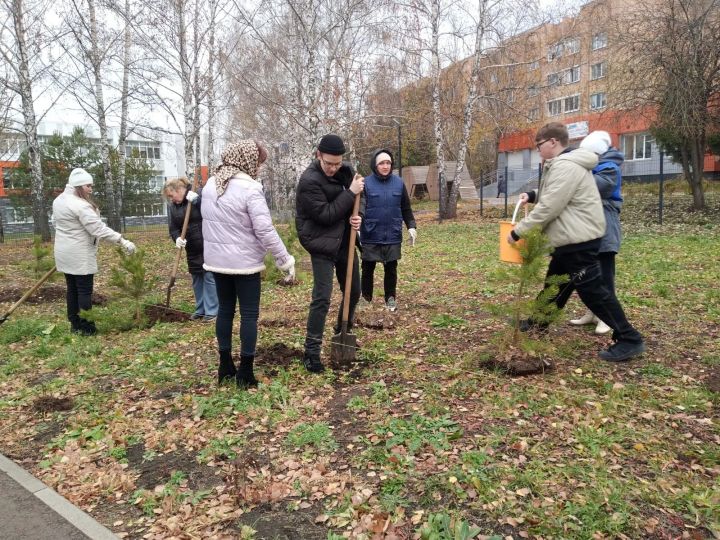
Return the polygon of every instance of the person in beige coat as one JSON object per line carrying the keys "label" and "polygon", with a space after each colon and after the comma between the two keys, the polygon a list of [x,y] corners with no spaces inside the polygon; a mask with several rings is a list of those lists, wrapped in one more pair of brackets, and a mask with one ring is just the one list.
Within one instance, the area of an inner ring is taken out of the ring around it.
{"label": "person in beige coat", "polygon": [[[575,289],[587,307],[613,329],[613,345],[598,354],[603,360],[614,362],[626,361],[644,352],[645,348],[642,336],[628,321],[614,291],[608,290],[603,280],[598,257],[599,248],[606,226],[602,203],[592,172],[598,161],[598,156],[592,151],[582,148],[571,150],[568,146],[569,137],[567,129],[562,123],[548,123],[536,133],[536,146],[543,161],[543,176],[538,190],[522,194],[519,199],[524,203],[537,203],[529,215],[517,224],[508,237],[510,243],[516,242],[535,227],[540,227],[554,249],[546,275],[546,289],[552,276],[569,276],[569,280],[550,301],[562,309]],[[548,324],[530,319],[520,324],[523,331],[545,331]]]}
{"label": "person in beige coat", "polygon": [[55,230],[54,254],[57,270],[64,273],[67,286],[67,316],[73,332],[91,336],[97,332],[93,322],[80,317],[79,311],[91,309],[91,302],[94,274],[98,272],[97,257],[98,241],[102,239],[121,246],[129,253],[133,253],[136,249],[134,244],[103,223],[97,206],[91,199],[93,178],[85,169],[77,168],[71,172],[65,189],[53,202],[53,222]]}

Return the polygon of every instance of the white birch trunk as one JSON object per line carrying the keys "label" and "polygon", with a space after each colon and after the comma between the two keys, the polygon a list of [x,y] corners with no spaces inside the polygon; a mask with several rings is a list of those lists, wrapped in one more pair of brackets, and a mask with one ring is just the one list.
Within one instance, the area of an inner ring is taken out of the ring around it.
{"label": "white birch trunk", "polygon": [[215,58],[216,54],[215,43],[215,32],[217,4],[216,0],[209,0],[210,22],[209,34],[208,55],[207,99],[208,119],[207,129],[208,133],[207,142],[207,154],[208,176],[210,176],[215,167],[215,121],[216,107],[215,98]]}
{"label": "white birch trunk", "polygon": [[119,159],[118,186],[120,193],[119,192],[117,211],[121,222],[125,211],[124,204],[126,172],[126,144],[128,133],[127,125],[128,121],[129,82],[130,74],[130,64],[132,41],[131,27],[129,22],[130,12],[130,5],[129,0],[125,0],[124,15],[126,19],[126,26],[124,32],[123,63],[123,74],[121,100],[121,110],[118,145]]}
{"label": "white birch trunk", "polygon": [[446,216],[447,206],[446,202],[447,182],[445,172],[444,139],[443,123],[441,111],[440,86],[441,82],[440,78],[441,72],[439,44],[440,8],[440,0],[431,0],[431,15],[430,20],[432,36],[431,41],[431,67],[432,95],[432,104],[434,120],[434,130],[437,161],[438,186],[439,190],[439,216],[441,220],[450,216]]}
{"label": "white birch trunk", "polygon": [[34,223],[34,234],[40,235],[43,241],[50,241],[50,231],[47,213],[49,204],[46,200],[40,147],[37,136],[37,123],[35,114],[29,63],[28,48],[24,23],[24,9],[23,0],[12,0],[12,14],[17,50],[17,62],[18,88],[21,99],[23,116],[23,129],[28,149],[28,154],[32,175],[31,191],[32,205],[32,212]]}
{"label": "white birch trunk", "polygon": [[92,65],[94,80],[94,95],[97,112],[97,118],[100,135],[100,151],[104,176],[104,188],[107,211],[108,225],[115,230],[121,228],[117,209],[114,185],[110,160],[110,154],[102,78],[102,60],[98,40],[98,28],[97,17],[94,0],[88,0],[88,4],[90,28],[90,60]]}

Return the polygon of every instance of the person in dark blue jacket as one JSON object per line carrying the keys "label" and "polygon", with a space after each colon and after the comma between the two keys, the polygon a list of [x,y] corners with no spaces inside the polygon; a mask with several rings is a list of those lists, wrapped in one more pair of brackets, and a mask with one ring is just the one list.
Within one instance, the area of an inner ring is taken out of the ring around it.
{"label": "person in dark blue jacket", "polygon": [[401,178],[393,173],[393,155],[388,149],[380,149],[373,154],[370,161],[370,167],[373,173],[365,178],[365,193],[366,201],[365,212],[360,231],[360,239],[362,247],[362,275],[361,282],[362,296],[367,302],[371,302],[373,297],[373,284],[375,267],[379,261],[384,264],[384,295],[386,308],[393,312],[397,309],[396,294],[398,261],[401,257],[402,229],[403,221],[407,227],[411,242],[413,246],[417,235],[415,221],[407,191]]}
{"label": "person in dark blue jacket", "polygon": [[[602,238],[598,256],[601,268],[603,280],[609,291],[615,294],[615,256],[619,252],[622,236],[619,216],[622,206],[621,185],[622,181],[621,168],[624,161],[624,154],[619,150],[613,147],[609,133],[599,130],[591,133],[581,141],[580,146],[596,153],[599,157],[599,163],[592,171],[602,201],[606,225],[605,234]],[[611,328],[589,310],[579,318],[570,320],[570,324],[577,325],[596,324],[595,333],[600,334],[610,333]]]}

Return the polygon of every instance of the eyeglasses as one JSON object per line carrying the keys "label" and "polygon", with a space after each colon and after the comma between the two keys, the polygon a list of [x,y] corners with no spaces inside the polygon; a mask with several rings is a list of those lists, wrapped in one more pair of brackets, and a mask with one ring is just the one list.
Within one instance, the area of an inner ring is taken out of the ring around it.
{"label": "eyeglasses", "polygon": [[538,143],[536,143],[536,149],[539,151],[542,145],[551,140],[552,139],[546,139],[544,140],[543,140]]}
{"label": "eyeglasses", "polygon": [[333,163],[334,162],[329,162],[322,158],[319,158],[319,159],[323,165],[327,168],[332,169],[337,169],[341,167],[342,165],[342,161]]}

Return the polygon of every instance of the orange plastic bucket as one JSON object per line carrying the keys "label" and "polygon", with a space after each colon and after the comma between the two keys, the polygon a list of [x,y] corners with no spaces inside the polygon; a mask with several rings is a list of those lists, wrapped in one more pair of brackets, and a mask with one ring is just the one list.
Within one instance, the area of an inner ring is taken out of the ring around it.
{"label": "orange plastic bucket", "polygon": [[499,223],[500,227],[499,234],[499,248],[500,260],[503,262],[522,264],[523,260],[522,256],[520,252],[520,248],[525,242],[521,240],[511,245],[507,240],[507,237],[513,229],[516,222],[517,214],[521,205],[521,201],[518,201],[511,221],[502,221]]}

